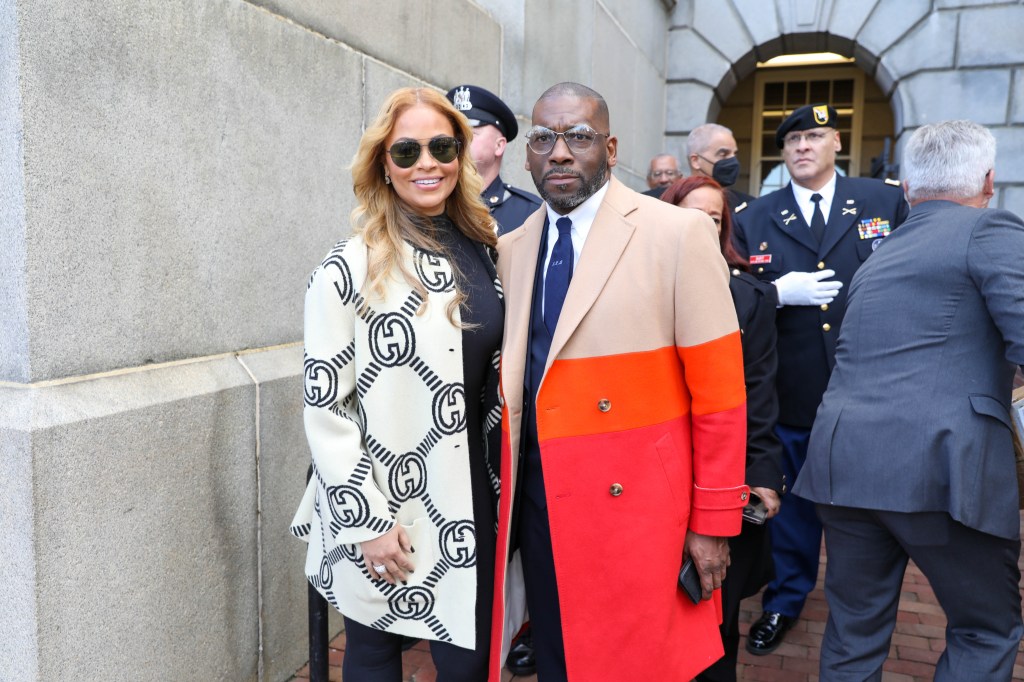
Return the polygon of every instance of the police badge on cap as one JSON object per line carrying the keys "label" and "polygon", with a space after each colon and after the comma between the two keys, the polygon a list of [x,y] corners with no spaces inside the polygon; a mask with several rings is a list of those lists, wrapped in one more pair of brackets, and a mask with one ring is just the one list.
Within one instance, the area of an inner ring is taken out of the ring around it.
{"label": "police badge on cap", "polygon": [[816,105],[806,105],[795,110],[782,123],[776,132],[775,140],[779,149],[784,148],[784,140],[787,134],[792,131],[802,131],[822,127],[838,128],[837,113],[834,108],[826,104],[818,104]]}
{"label": "police badge on cap", "polygon": [[459,111],[463,113],[474,127],[480,125],[493,125],[504,135],[507,141],[511,141],[518,135],[518,125],[511,109],[498,97],[482,87],[471,85],[461,85],[449,90],[446,96]]}

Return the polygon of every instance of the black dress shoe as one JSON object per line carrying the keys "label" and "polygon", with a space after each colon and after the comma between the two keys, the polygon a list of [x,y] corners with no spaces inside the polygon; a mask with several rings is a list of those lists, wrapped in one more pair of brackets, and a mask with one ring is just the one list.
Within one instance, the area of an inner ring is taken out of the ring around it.
{"label": "black dress shoe", "polygon": [[528,630],[522,633],[510,650],[506,660],[506,668],[512,673],[517,676],[529,676],[536,673],[536,661],[532,644],[532,633]]}
{"label": "black dress shoe", "polygon": [[746,650],[750,653],[756,655],[765,655],[774,651],[782,642],[785,634],[797,619],[778,613],[766,611],[750,628],[746,644]]}

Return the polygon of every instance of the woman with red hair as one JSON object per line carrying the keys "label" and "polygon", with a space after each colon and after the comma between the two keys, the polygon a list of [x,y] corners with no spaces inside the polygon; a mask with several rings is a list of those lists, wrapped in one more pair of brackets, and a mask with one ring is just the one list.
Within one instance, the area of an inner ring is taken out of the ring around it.
{"label": "woman with red hair", "polygon": [[721,252],[731,271],[730,288],[741,332],[747,400],[747,436],[746,483],[751,488],[751,504],[744,511],[744,524],[740,535],[729,538],[731,562],[722,586],[723,620],[721,628],[725,656],[695,678],[700,682],[735,682],[739,639],[738,618],[741,599],[754,594],[771,578],[772,564],[769,540],[764,522],[778,512],[784,487],[781,466],[781,446],[773,431],[778,412],[775,382],[777,364],[775,315],[778,299],[774,286],[762,282],[748,273],[749,265],[734,248],[732,242],[732,221],[723,189],[715,180],[701,175],[678,179],[661,194],[661,200],[683,207],[700,210],[709,215],[718,227]]}

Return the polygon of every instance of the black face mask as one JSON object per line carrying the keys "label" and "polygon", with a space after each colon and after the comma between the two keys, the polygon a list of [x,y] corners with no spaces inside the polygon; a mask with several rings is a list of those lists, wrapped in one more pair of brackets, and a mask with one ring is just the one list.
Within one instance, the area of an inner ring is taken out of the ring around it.
{"label": "black face mask", "polygon": [[729,158],[721,159],[714,163],[712,171],[712,178],[718,182],[721,186],[726,187],[733,185],[738,178],[740,170],[740,162],[735,156]]}

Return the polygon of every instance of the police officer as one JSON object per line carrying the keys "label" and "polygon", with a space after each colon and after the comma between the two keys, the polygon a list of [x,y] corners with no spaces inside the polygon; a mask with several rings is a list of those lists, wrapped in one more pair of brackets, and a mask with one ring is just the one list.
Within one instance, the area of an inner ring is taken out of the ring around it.
{"label": "police officer", "polygon": [[[815,413],[829,379],[846,301],[846,289],[857,269],[906,217],[909,209],[897,181],[840,177],[835,170],[835,156],[841,149],[835,108],[824,104],[801,107],[784,120],[776,132],[776,142],[793,182],[736,212],[736,247],[749,260],[752,274],[776,285],[780,306],[777,312],[778,354],[777,388],[780,408],[776,432],[783,445],[783,467],[786,483],[792,484],[806,458],[808,440]],[[746,648],[755,656],[774,652],[800,613],[817,577],[822,529],[812,503],[789,494],[778,515],[769,522],[775,577],[763,594],[763,616],[750,627]]]}
{"label": "police officer", "polygon": [[474,136],[471,146],[471,155],[484,182],[485,188],[481,197],[498,223],[499,236],[519,227],[527,217],[541,206],[541,200],[535,195],[503,182],[500,176],[500,168],[507,143],[515,139],[518,133],[518,126],[513,112],[500,98],[482,87],[471,85],[461,85],[450,90],[446,96],[467,118],[474,131]]}

